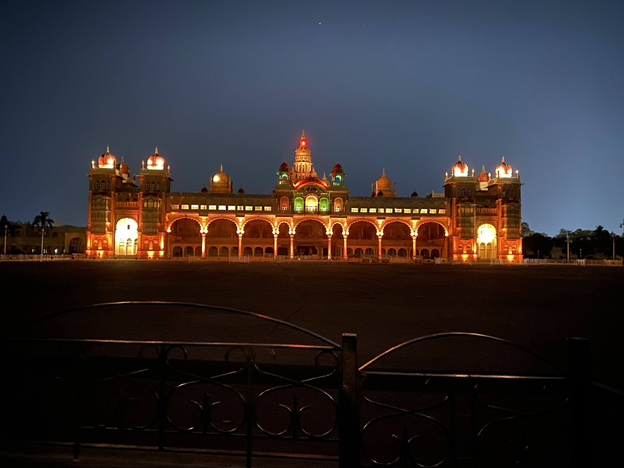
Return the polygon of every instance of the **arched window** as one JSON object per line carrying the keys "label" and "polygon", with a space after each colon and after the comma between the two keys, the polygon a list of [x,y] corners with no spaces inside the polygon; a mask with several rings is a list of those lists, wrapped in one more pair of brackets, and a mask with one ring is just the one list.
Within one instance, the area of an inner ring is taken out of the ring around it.
{"label": "arched window", "polygon": [[306,198],[305,203],[305,207],[307,212],[317,212],[318,210],[318,202],[317,198],[313,195],[310,195]]}
{"label": "arched window", "polygon": [[288,211],[289,209],[289,201],[288,197],[284,196],[280,198],[280,204],[279,204],[281,212],[282,211]]}
{"label": "arched window", "polygon": [[328,199],[323,197],[322,199],[321,197],[319,204],[319,208],[320,212],[324,213],[328,213],[329,211],[329,201]]}
{"label": "arched window", "polygon": [[342,212],[344,208],[344,203],[342,198],[336,198],[334,201],[334,212]]}
{"label": "arched window", "polygon": [[294,201],[294,211],[298,213],[299,213],[303,212],[304,202],[303,198],[301,197],[297,197]]}

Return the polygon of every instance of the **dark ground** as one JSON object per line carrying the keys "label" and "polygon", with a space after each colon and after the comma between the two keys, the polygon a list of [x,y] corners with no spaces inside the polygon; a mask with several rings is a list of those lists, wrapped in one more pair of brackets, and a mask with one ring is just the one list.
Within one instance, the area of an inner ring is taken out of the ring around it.
{"label": "dark ground", "polygon": [[[623,389],[624,353],[621,346],[624,317],[621,289],[624,284],[624,268],[564,266],[468,266],[396,264],[382,265],[307,263],[300,262],[233,264],[212,262],[68,261],[60,262],[0,263],[0,281],[4,295],[1,331],[6,332],[37,317],[58,311],[101,302],[136,300],[180,301],[225,306],[265,314],[299,325],[337,342],[343,332],[357,333],[359,338],[359,364],[363,363],[390,347],[418,336],[449,331],[462,331],[484,333],[515,341],[565,366],[565,338],[573,336],[591,338],[594,379]],[[124,326],[124,319],[118,317],[106,324],[98,322],[88,332],[90,317],[76,317],[75,327],[64,332],[72,336],[96,338],[122,333],[124,338],[202,341],[211,321],[195,313],[162,320],[140,319],[141,326]]]}

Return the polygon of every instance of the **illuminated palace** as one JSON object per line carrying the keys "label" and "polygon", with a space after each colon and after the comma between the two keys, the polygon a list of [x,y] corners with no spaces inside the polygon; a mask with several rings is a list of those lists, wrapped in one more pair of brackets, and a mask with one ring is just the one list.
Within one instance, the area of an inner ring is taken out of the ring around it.
{"label": "illuminated palace", "polygon": [[209,179],[208,186],[194,193],[171,192],[171,170],[157,150],[142,163],[140,173],[135,177],[130,177],[130,169],[123,159],[119,163],[108,150],[92,163],[89,175],[89,212],[86,253],[90,257],[103,259],[117,257],[158,258],[189,257],[220,259],[323,258],[334,260],[361,259],[451,259],[456,261],[501,260],[516,262],[522,259],[521,224],[521,185],[519,177],[504,160],[496,167],[493,177],[484,169],[478,174],[459,158],[444,179],[444,193],[432,193],[422,198],[415,192],[409,197],[396,197],[396,186],[384,172],[372,185],[370,197],[350,196],[343,167],[337,163],[328,177],[319,178],[314,168],[306,136],[302,131],[293,166],[284,161],[279,167],[273,194],[247,194],[241,189],[233,191],[232,179],[221,169]]}

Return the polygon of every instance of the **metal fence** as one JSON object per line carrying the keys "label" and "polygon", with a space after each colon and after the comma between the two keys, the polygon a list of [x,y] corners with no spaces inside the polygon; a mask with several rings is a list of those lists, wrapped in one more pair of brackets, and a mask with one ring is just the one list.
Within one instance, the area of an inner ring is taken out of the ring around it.
{"label": "metal fence", "polygon": [[[447,333],[417,338],[388,350],[357,368],[357,335],[343,334],[341,345],[300,327],[266,316],[238,310],[193,304],[150,302],[100,304],[50,316],[21,328],[3,340],[5,382],[1,387],[2,421],[0,436],[6,441],[72,446],[75,459],[91,447],[120,447],[139,450],[177,451],[238,457],[249,468],[260,458],[301,458],[330,462],[342,468],[362,466],[392,466],[411,467],[598,466],[618,452],[623,435],[618,419],[624,409],[622,392],[592,382],[587,339],[568,340],[568,370],[563,371],[531,351],[500,338],[470,333]],[[204,342],[144,341],[111,339],[37,338],[41,330],[57,329],[49,323],[95,312],[108,319],[156,309],[175,317],[180,308],[208,314],[225,329],[214,332],[224,338]],[[513,354],[523,371],[540,369],[538,373],[505,371]],[[459,357],[450,368],[430,366],[446,356]],[[276,337],[274,341],[235,339],[249,335]]]}

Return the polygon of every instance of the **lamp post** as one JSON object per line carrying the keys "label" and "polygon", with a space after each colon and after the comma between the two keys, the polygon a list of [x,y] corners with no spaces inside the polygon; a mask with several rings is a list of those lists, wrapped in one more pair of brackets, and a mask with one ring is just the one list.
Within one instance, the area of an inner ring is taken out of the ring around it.
{"label": "lamp post", "polygon": [[571,262],[570,261],[570,237],[568,236],[566,237],[567,249],[567,263]]}
{"label": "lamp post", "polygon": [[42,226],[41,233],[41,246],[40,257],[40,261],[43,261],[43,248],[44,234],[45,230]]}
{"label": "lamp post", "polygon": [[8,226],[9,225],[5,224],[4,229],[4,255],[6,255],[7,247],[7,236]]}

